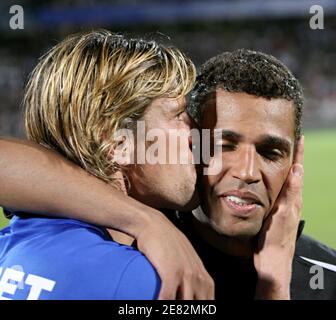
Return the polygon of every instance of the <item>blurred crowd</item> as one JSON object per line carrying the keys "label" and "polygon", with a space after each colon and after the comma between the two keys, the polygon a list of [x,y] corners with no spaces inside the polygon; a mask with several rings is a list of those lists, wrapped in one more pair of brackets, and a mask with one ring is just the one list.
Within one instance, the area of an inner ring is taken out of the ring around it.
{"label": "blurred crowd", "polygon": [[[306,99],[304,123],[305,129],[331,127],[336,127],[336,19],[329,19],[324,30],[313,30],[309,28],[309,22],[305,19],[280,19],[264,20],[240,21],[186,24],[172,25],[134,27],[123,30],[132,35],[138,36],[146,35],[164,42],[171,43],[181,48],[193,59],[197,66],[209,58],[221,52],[241,48],[248,48],[263,51],[274,55],[286,64],[300,80],[303,85]],[[41,32],[37,34],[26,32],[19,37],[11,38],[10,34],[0,34],[1,45],[0,54],[0,135],[23,136],[24,132],[22,121],[22,100],[25,83],[28,75],[36,64],[40,55],[67,35],[77,30],[68,31],[65,27],[55,31]]]}

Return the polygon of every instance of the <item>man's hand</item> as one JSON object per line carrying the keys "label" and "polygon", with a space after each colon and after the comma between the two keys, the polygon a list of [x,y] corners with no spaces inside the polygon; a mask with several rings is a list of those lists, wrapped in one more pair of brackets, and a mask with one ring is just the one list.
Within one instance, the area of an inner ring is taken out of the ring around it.
{"label": "man's hand", "polygon": [[254,262],[258,275],[258,282],[256,292],[256,299],[290,299],[290,285],[292,269],[292,262],[295,250],[298,227],[301,218],[302,200],[303,178],[304,140],[302,136],[298,142],[297,149],[294,161],[285,183],[277,200],[270,214],[265,221],[259,234],[257,246],[254,256]]}
{"label": "man's hand", "polygon": [[147,223],[140,234],[136,235],[137,244],[140,251],[144,253],[156,269],[160,276],[162,283],[159,299],[164,300],[180,299],[187,300],[210,300],[214,299],[214,282],[204,267],[204,266],[191,244],[184,234],[177,229],[165,216],[154,213],[152,221]]}

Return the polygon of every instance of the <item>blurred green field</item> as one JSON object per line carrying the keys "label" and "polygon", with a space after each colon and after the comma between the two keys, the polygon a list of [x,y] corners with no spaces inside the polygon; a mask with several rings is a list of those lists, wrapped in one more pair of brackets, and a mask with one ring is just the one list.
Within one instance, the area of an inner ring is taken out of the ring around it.
{"label": "blurred green field", "polygon": [[4,227],[7,223],[8,220],[4,218],[6,217],[3,216],[3,212],[1,208],[0,209],[0,228]]}
{"label": "blurred green field", "polygon": [[[303,217],[306,221],[305,233],[306,233],[336,249],[336,202],[331,199],[336,198],[336,190],[335,186],[336,180],[336,130],[323,131],[309,132],[305,134],[305,175],[304,198],[304,204]],[[0,218],[0,227],[6,226],[7,221],[1,213]]]}
{"label": "blurred green field", "polygon": [[303,203],[304,201],[303,218],[306,220],[305,233],[312,236],[336,249],[336,201],[333,200],[336,195],[336,190],[335,186],[336,178],[336,130],[326,130],[324,131],[308,132],[305,136],[305,181]]}

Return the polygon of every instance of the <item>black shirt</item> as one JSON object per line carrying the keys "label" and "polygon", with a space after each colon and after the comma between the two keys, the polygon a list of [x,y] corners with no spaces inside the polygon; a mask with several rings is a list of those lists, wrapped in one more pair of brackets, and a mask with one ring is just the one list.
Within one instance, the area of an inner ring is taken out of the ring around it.
{"label": "black shirt", "polygon": [[[241,258],[226,254],[201,239],[191,228],[191,223],[192,215],[187,213],[182,215],[169,213],[168,217],[179,229],[185,233],[193,245],[215,283],[215,300],[238,299],[247,300],[254,299],[255,291],[258,278],[253,262],[253,258]],[[336,300],[336,251],[307,236],[301,234],[304,225],[301,222],[299,230],[295,253],[293,261],[291,288],[291,299],[296,300],[306,300],[327,299]],[[313,267],[319,265],[325,263],[328,268]],[[327,269],[334,267],[335,271]],[[306,259],[314,260],[314,262],[307,261]]]}

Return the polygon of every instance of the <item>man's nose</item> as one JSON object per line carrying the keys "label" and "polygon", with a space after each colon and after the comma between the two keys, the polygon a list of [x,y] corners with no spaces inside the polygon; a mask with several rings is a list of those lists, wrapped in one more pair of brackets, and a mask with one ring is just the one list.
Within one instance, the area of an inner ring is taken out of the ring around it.
{"label": "man's nose", "polygon": [[232,173],[233,177],[243,181],[248,184],[256,183],[261,180],[261,173],[258,159],[256,149],[252,146],[245,146],[240,148],[242,149],[238,152],[238,156],[237,160],[232,169]]}

